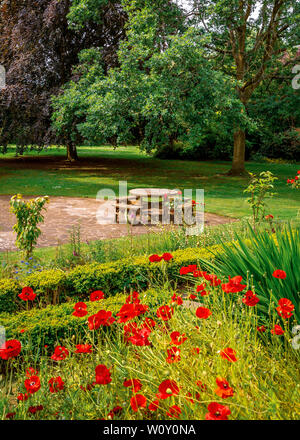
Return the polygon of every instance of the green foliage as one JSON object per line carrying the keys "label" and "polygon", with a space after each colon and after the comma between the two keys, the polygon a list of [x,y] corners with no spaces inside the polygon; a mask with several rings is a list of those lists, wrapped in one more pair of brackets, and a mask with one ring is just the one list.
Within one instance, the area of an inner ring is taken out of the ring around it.
{"label": "green foliage", "polygon": [[64,298],[64,289],[66,277],[66,273],[64,271],[57,269],[50,269],[48,270],[44,270],[40,272],[37,272],[28,276],[24,279],[23,283],[31,287],[38,296],[38,298],[42,303],[46,302],[46,304],[52,303],[55,304],[58,302],[63,302]]}
{"label": "green foliage", "polygon": [[18,300],[17,295],[19,292],[19,287],[17,282],[11,279],[0,279],[0,313],[5,312],[13,312],[17,310],[17,302]]}
{"label": "green foliage", "polygon": [[204,55],[203,36],[196,29],[183,27],[181,13],[175,5],[162,0],[152,2],[146,1],[124,1],[123,6],[129,18],[127,28],[127,38],[120,43],[119,58],[120,68],[110,69],[106,77],[101,69],[100,53],[94,49],[84,53],[81,60],[82,64],[78,71],[80,78],[77,82],[71,82],[64,88],[64,93],[53,100],[55,111],[53,117],[54,128],[60,133],[64,130],[75,139],[78,134],[90,143],[107,142],[115,146],[131,142],[138,142],[142,148],[148,151],[171,148],[176,140],[190,144],[190,148],[199,145],[205,138],[212,124],[220,131],[232,132],[232,121],[233,117],[242,126],[247,126],[249,119],[241,110],[240,102],[235,96],[235,83],[222,73],[214,71],[211,64]]}
{"label": "green foliage", "polygon": [[17,221],[13,228],[17,235],[16,243],[19,248],[24,251],[27,259],[31,256],[34,248],[41,233],[41,231],[38,227],[39,223],[43,222],[44,218],[42,214],[42,210],[45,209],[45,204],[49,202],[48,196],[36,198],[25,202],[20,194],[19,194],[12,197],[10,201],[11,211],[15,214]]}
{"label": "green foliage", "polygon": [[[246,241],[236,235],[236,241],[230,244],[222,244],[223,252],[218,255],[214,263],[207,263],[208,267],[225,276],[232,276],[241,275],[244,279],[248,279],[252,278],[250,286],[259,296],[258,311],[267,318],[270,312],[270,308],[277,306],[279,298],[288,298],[295,305],[295,316],[298,322],[300,322],[300,273],[299,269],[300,253],[300,234],[299,229],[292,230],[291,227],[287,227],[273,235],[266,231],[256,232],[249,226],[249,239]],[[286,279],[281,280],[273,277],[272,274],[277,268],[285,271],[287,275]]]}
{"label": "green foliage", "polygon": [[[72,337],[76,330],[77,335],[84,336],[87,330],[87,318],[79,318],[72,315],[74,311],[74,303],[67,303],[60,305],[50,305],[41,309],[33,309],[13,314],[8,314],[4,313],[0,314],[0,325],[5,327],[7,339],[18,338],[25,347],[30,340],[30,346],[33,351],[37,349],[42,350],[43,345],[48,345],[52,349],[55,344],[64,338]],[[118,296],[98,302],[88,302],[88,312],[91,315],[102,309],[109,310],[116,314],[124,302],[124,296]],[[25,333],[20,331],[25,329]]]}
{"label": "green foliage", "polygon": [[[300,90],[296,90],[291,87],[292,76],[290,64],[286,66],[282,66],[279,79],[274,78],[271,83],[269,80],[264,82],[259,90],[254,94],[252,99],[248,104],[247,109],[251,118],[256,121],[257,129],[249,132],[248,156],[254,159],[255,155],[259,155],[270,158],[282,158],[291,161],[300,161],[300,143],[299,134],[293,129],[300,126]],[[284,77],[284,84],[282,81]]]}
{"label": "green foliage", "polygon": [[[176,404],[181,409],[180,420],[205,420],[208,404],[217,401],[229,407],[230,411],[229,419],[236,420],[260,419],[267,420],[298,419],[299,387],[295,386],[299,381],[299,350],[292,349],[289,330],[282,336],[272,336],[268,342],[265,334],[257,334],[256,321],[252,308],[240,306],[235,297],[229,304],[218,300],[218,296],[223,296],[220,287],[214,288],[212,294],[200,299],[212,312],[212,316],[204,320],[197,317],[194,308],[185,303],[181,306],[174,306],[174,314],[167,323],[163,323],[156,315],[157,306],[169,303],[174,291],[166,289],[161,285],[156,289],[140,293],[141,302],[150,306],[146,314],[131,321],[139,326],[146,318],[154,318],[156,323],[149,337],[152,346],[139,347],[124,343],[124,325],[116,322],[110,327],[101,327],[94,331],[88,330],[87,317],[77,318],[72,316],[73,304],[54,306],[12,316],[0,315],[0,323],[5,325],[9,338],[21,339],[23,349],[17,358],[2,362],[4,374],[0,375],[0,419],[5,418],[7,413],[15,412],[15,420],[34,419],[97,420],[101,418],[111,420],[111,409],[119,405],[123,410],[113,415],[114,420],[169,420],[167,414],[171,405]],[[124,379],[139,379],[142,386],[141,392],[147,400],[147,405],[155,399],[160,384],[167,379],[174,380],[180,389],[179,394],[159,401],[157,411],[151,413],[146,410],[133,411],[130,404],[132,390],[123,386]],[[15,398],[25,392],[24,381],[29,366],[38,371],[41,387],[36,393],[30,395],[28,400],[21,402]],[[89,315],[103,309],[116,313],[124,302],[124,295],[87,304]],[[187,337],[177,349],[181,359],[168,364],[166,360],[170,346],[171,334],[175,331]],[[100,363],[110,369],[111,381],[108,385],[95,385],[95,369]],[[232,389],[231,396],[223,400],[216,392],[216,377],[225,378]],[[53,347],[63,345],[68,351],[68,356],[60,362],[54,362],[49,358],[53,353]],[[65,386],[55,394],[49,391],[49,379],[60,376]],[[220,355],[221,350],[231,347],[236,353],[237,361],[230,363]],[[89,344],[93,351],[88,354],[75,353],[77,344]],[[32,415],[28,410],[31,405],[42,405],[42,411]],[[273,326],[271,321],[268,332]]]}
{"label": "green foliage", "polygon": [[249,186],[244,190],[245,193],[249,193],[250,197],[247,201],[251,208],[253,216],[253,220],[254,224],[260,221],[264,218],[266,205],[265,199],[273,197],[276,193],[271,192],[274,187],[273,182],[278,179],[269,171],[265,171],[267,172],[262,172],[258,175],[250,173],[251,178]]}
{"label": "green foliage", "polygon": [[[213,258],[214,253],[218,252],[221,246],[213,246],[207,250],[196,248],[189,248],[173,252],[174,259],[169,262],[154,263],[150,263],[148,257],[144,256],[130,259],[124,259],[109,263],[100,264],[94,263],[78,266],[67,272],[57,269],[46,270],[32,274],[22,280],[22,285],[31,287],[38,295],[37,299],[40,305],[43,305],[51,303],[55,304],[75,298],[79,300],[87,300],[91,291],[96,290],[103,290],[107,296],[112,296],[125,290],[135,289],[142,290],[148,288],[151,283],[156,283],[168,279],[174,283],[178,280],[179,271],[182,266],[192,264],[197,264],[199,257],[204,257],[208,259]],[[14,303],[15,297],[11,297],[11,304],[6,307],[14,307]]]}

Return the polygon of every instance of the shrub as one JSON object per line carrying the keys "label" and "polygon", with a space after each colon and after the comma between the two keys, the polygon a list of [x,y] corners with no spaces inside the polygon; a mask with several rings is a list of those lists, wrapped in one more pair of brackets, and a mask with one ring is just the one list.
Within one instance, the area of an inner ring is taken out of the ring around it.
{"label": "shrub", "polygon": [[[260,299],[258,309],[262,315],[268,316],[272,303],[276,304],[280,298],[288,298],[295,305],[295,316],[298,322],[300,322],[300,304],[299,300],[300,290],[300,273],[299,269],[300,253],[300,236],[299,229],[293,231],[290,226],[274,234],[264,231],[255,232],[249,225],[249,239],[245,241],[236,234],[236,242],[229,244],[223,244],[223,252],[219,253],[217,260],[214,263],[202,261],[208,268],[227,277],[229,274],[230,276],[241,275],[245,279],[249,279],[253,276],[254,287]],[[278,269],[286,271],[286,279],[282,280],[273,277],[273,272]]]}
{"label": "shrub", "polygon": [[45,204],[49,202],[48,196],[38,198],[27,201],[23,200],[22,195],[18,194],[11,198],[10,203],[11,211],[15,214],[17,221],[13,228],[17,235],[16,245],[21,249],[25,251],[27,260],[31,256],[34,248],[42,231],[38,228],[38,224],[44,221],[44,217],[42,211],[46,209]]}
{"label": "shrub", "polygon": [[52,269],[48,270],[45,270],[41,272],[37,272],[26,277],[25,282],[26,285],[30,286],[39,297],[40,300],[46,302],[47,304],[51,303],[56,304],[64,299],[62,295],[64,290],[66,275],[64,271],[57,269]]}
{"label": "shrub", "polygon": [[[199,248],[189,248],[173,252],[173,260],[168,262],[154,263],[150,263],[147,256],[133,258],[132,260],[124,259],[109,263],[100,264],[96,263],[89,264],[77,267],[68,272],[64,272],[61,270],[47,270],[35,273],[30,275],[24,279],[23,284],[32,287],[37,294],[40,303],[45,304],[63,302],[71,299],[87,299],[90,291],[102,289],[107,295],[112,296],[118,293],[132,289],[141,290],[145,290],[154,282],[163,281],[167,277],[174,282],[178,280],[179,270],[181,267],[191,264],[196,264],[201,257],[210,260],[221,251],[221,246],[216,245],[207,249]],[[8,307],[13,307],[15,296],[7,299],[12,304]]]}
{"label": "shrub", "polygon": [[[33,351],[46,345],[50,348],[54,346],[56,342],[64,338],[72,337],[76,329],[77,335],[82,335],[88,330],[86,317],[82,318],[74,317],[72,314],[74,310],[74,303],[67,303],[60,305],[50,305],[42,309],[34,309],[17,313],[12,315],[7,313],[0,314],[0,325],[4,327],[6,331],[6,339],[18,338],[24,348],[29,344]],[[118,311],[124,302],[124,296],[119,296],[102,301],[89,302],[88,306],[89,316],[101,309],[109,310],[114,313]]]}
{"label": "shrub", "polygon": [[0,313],[5,312],[13,312],[18,309],[17,308],[17,295],[19,292],[19,287],[16,281],[9,279],[0,279]]}
{"label": "shrub", "polygon": [[[59,341],[71,337],[76,333],[76,337],[82,337],[89,331],[87,325],[87,317],[95,313],[100,310],[110,310],[114,315],[118,312],[125,301],[126,295],[120,294],[106,299],[92,302],[86,301],[88,314],[84,318],[79,318],[72,315],[75,303],[71,302],[59,305],[50,305],[41,309],[33,309],[16,313],[12,315],[8,313],[4,313],[0,314],[0,326],[5,327],[7,340],[15,338],[21,341],[23,347],[30,346],[30,349],[34,351],[40,349],[46,345],[50,348],[54,346]],[[155,309],[159,304],[161,296],[165,295],[169,301],[170,293],[166,294],[162,288],[158,291],[153,289],[143,292],[140,296],[143,303]]]}

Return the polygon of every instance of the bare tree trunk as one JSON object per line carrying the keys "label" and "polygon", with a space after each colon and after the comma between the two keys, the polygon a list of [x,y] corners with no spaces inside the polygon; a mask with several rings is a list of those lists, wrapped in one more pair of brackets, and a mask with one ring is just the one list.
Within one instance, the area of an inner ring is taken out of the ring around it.
{"label": "bare tree trunk", "polygon": [[77,161],[79,160],[76,147],[72,142],[69,142],[67,145],[67,160],[72,162]]}
{"label": "bare tree trunk", "polygon": [[245,131],[241,129],[238,129],[234,134],[234,144],[233,159],[232,166],[231,170],[227,173],[230,175],[240,175],[247,174],[247,172],[245,168],[245,152],[246,138]]}

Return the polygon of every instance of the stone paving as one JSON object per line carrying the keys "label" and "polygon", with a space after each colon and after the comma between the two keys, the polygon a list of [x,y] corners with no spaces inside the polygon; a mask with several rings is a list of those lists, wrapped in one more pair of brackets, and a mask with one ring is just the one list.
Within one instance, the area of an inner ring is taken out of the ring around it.
{"label": "stone paving", "polygon": [[[125,236],[130,233],[136,235],[161,230],[161,226],[147,226],[137,225],[137,226],[114,224],[98,224],[97,219],[97,213],[104,202],[89,198],[50,197],[50,202],[47,206],[47,211],[45,214],[45,222],[40,226],[42,233],[38,241],[38,247],[44,247],[67,243],[70,239],[70,232],[74,226],[80,225],[80,230],[82,241],[87,241],[99,239],[115,238]],[[15,233],[11,230],[15,221],[15,217],[9,210],[9,201],[11,196],[0,196],[0,252],[16,250],[15,244]],[[234,219],[213,214],[205,214],[205,225],[217,225],[236,221]]]}

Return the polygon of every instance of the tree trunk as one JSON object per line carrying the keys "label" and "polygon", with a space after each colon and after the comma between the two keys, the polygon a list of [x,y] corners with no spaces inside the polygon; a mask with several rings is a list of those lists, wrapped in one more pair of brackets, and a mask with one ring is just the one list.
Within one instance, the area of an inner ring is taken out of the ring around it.
{"label": "tree trunk", "polygon": [[77,161],[79,160],[76,147],[73,143],[69,142],[67,145],[67,160],[73,162],[73,161]]}
{"label": "tree trunk", "polygon": [[240,175],[247,174],[247,172],[245,168],[245,150],[246,138],[245,131],[241,129],[238,129],[234,134],[234,147],[232,167],[228,174],[231,175],[235,176]]}

